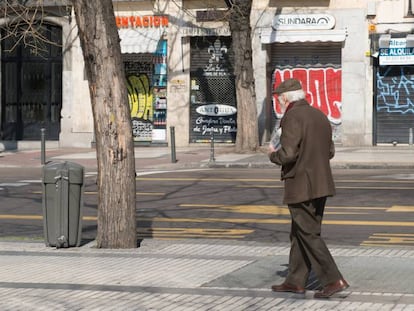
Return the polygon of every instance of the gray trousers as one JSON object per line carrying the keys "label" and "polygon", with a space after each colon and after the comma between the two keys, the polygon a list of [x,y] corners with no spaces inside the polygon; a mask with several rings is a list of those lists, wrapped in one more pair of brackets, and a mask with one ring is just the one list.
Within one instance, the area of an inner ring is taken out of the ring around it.
{"label": "gray trousers", "polygon": [[286,282],[290,284],[305,287],[310,271],[312,270],[322,285],[325,286],[342,278],[342,276],[330,252],[321,236],[321,225],[326,201],[326,197],[323,197],[305,202],[294,204],[288,204],[292,220],[290,237],[291,245],[289,260],[289,268]]}

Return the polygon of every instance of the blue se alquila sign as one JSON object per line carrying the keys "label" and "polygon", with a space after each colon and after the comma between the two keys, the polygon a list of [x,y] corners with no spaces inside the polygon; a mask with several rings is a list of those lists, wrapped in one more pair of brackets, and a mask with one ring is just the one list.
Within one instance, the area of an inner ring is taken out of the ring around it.
{"label": "blue se alquila sign", "polygon": [[394,38],[390,40],[389,47],[385,48],[379,48],[379,65],[401,65],[414,64],[414,47],[407,47],[407,42],[406,38]]}

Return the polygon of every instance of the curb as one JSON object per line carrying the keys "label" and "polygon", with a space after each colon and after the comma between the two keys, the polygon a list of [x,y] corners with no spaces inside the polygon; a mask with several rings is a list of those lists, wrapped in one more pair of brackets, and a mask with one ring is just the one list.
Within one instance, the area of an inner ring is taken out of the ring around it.
{"label": "curb", "polygon": [[[331,163],[331,168],[334,169],[414,169],[414,164],[398,163]],[[201,164],[200,167],[205,168],[273,168],[280,169],[280,167],[272,163],[254,162],[241,163],[227,162],[208,162],[210,163]]]}

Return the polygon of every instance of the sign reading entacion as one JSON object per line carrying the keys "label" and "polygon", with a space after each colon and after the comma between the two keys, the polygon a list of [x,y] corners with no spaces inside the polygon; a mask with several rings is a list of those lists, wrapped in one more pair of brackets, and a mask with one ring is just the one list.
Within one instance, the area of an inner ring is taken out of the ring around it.
{"label": "sign reading entacion", "polygon": [[147,15],[143,16],[136,16],[131,15],[131,16],[115,16],[117,27],[120,28],[151,28],[168,27],[169,19],[168,21],[168,16]]}

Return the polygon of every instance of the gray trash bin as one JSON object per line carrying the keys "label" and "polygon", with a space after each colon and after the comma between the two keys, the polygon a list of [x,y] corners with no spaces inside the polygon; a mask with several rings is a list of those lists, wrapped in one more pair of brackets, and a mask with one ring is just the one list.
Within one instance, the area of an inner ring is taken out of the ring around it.
{"label": "gray trash bin", "polygon": [[43,218],[45,242],[47,246],[54,246],[58,248],[62,247],[79,246],[81,241],[82,224],[81,226],[83,204],[84,170],[83,166],[75,163],[67,162],[51,162],[43,167],[43,195],[42,199],[43,203]]}

